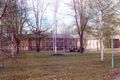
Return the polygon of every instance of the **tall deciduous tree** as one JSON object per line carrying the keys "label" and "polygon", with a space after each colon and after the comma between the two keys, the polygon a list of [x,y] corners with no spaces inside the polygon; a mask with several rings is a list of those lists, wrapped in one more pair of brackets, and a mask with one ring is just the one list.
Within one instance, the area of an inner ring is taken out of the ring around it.
{"label": "tall deciduous tree", "polygon": [[24,0],[11,0],[13,1],[9,0],[5,3],[7,4],[6,11],[3,16],[1,20],[1,23],[4,27],[4,31],[5,31],[4,35],[5,35],[11,39],[12,49],[12,55],[14,50],[15,51],[17,52],[15,53],[19,53],[21,38],[21,36],[23,32],[24,25],[26,24],[27,18],[26,19],[27,10],[26,5]]}
{"label": "tall deciduous tree", "polygon": [[2,18],[6,11],[7,5],[5,1],[3,0],[1,0],[0,3],[0,48],[2,51],[3,47],[3,27],[1,21]]}
{"label": "tall deciduous tree", "polygon": [[1,0],[0,3],[0,20],[2,18],[6,11],[7,5],[5,1],[3,0]]}
{"label": "tall deciduous tree", "polygon": [[94,12],[96,13],[95,20],[98,21],[98,29],[100,33],[99,37],[100,43],[100,49],[101,57],[101,61],[105,60],[104,59],[104,50],[103,37],[103,30],[105,26],[106,28],[104,20],[105,16],[109,14],[111,10],[112,2],[111,0],[93,0],[90,2],[94,5],[90,5],[93,6]]}
{"label": "tall deciduous tree", "polygon": [[89,21],[91,18],[91,9],[88,3],[89,3],[89,0],[72,0],[72,4],[69,6],[73,7],[71,8],[74,13],[73,17],[75,21],[75,24],[77,28],[77,31],[79,36],[80,46],[80,53],[83,53],[84,51],[84,36],[85,30],[87,27],[87,25]]}
{"label": "tall deciduous tree", "polygon": [[34,33],[36,37],[35,36],[36,40],[36,51],[39,52],[40,50],[40,44],[42,37],[42,33],[43,35],[44,30],[42,30],[43,26],[43,22],[46,10],[47,10],[49,4],[44,0],[32,0],[32,12],[34,16],[35,23],[35,27],[33,28],[32,29],[33,34]]}

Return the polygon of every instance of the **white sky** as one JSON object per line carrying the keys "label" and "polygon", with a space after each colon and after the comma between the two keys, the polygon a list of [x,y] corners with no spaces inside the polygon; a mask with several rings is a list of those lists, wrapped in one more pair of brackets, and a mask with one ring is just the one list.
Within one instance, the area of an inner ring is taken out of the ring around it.
{"label": "white sky", "polygon": [[[70,0],[60,0],[60,1],[58,0],[59,1],[59,11],[58,11],[58,19],[61,19],[62,18],[63,19],[63,17],[65,17],[69,11],[70,12],[70,10],[67,5],[65,4],[64,3],[68,3]],[[49,19],[53,19],[53,16],[54,16],[54,0],[45,0],[47,4],[47,2],[49,2],[49,5],[45,14],[47,16],[47,18],[49,18]],[[28,0],[28,6],[32,7],[32,0]],[[34,0],[35,2],[36,0]],[[63,3],[63,2],[65,2]]]}
{"label": "white sky", "polygon": [[[73,20],[72,17],[71,17],[67,15],[71,13],[69,6],[64,3],[68,3],[72,0],[57,0],[61,3],[59,3],[59,7],[58,11],[59,9],[58,14],[58,20],[59,24],[61,24],[58,28],[58,32],[61,32],[64,28],[66,26],[61,26],[65,24],[67,25],[71,24]],[[45,14],[45,16],[49,21],[53,21],[54,20],[53,16],[54,18],[54,3],[55,5],[54,1],[56,0],[44,0],[46,3],[49,2],[49,5]],[[28,0],[28,5],[31,6],[32,6],[32,3],[30,2],[31,0]],[[112,0],[116,2],[119,0]],[[35,1],[37,0],[32,0],[34,1]],[[33,16],[32,13],[31,16]],[[54,28],[54,27],[53,26],[53,28]]]}
{"label": "white sky", "polygon": [[[61,22],[61,21],[65,23],[69,23],[70,21],[70,19],[67,14],[69,13],[67,12],[71,12],[70,11],[69,7],[64,3],[67,3],[71,0],[61,0],[59,3],[59,7],[58,11],[59,9],[58,14],[58,21]],[[51,4],[47,10],[46,14],[49,19],[53,19],[54,12],[54,8],[53,3],[52,6]],[[53,0],[49,0],[52,4],[52,1],[55,1]]]}
{"label": "white sky", "polygon": [[[69,15],[68,17],[68,12],[70,12],[70,10],[68,6],[68,5],[64,4],[66,3],[69,3],[70,0],[59,0],[61,1],[57,0],[59,1],[59,7],[58,11],[59,9],[58,13],[58,17],[57,15],[58,19],[58,23],[60,24],[64,24],[62,23],[66,24],[70,24],[72,20],[70,17]],[[49,5],[45,14],[45,16],[49,21],[53,22],[54,18],[54,8],[55,10],[54,5],[55,4],[54,0],[44,0],[46,4],[48,1],[49,3]],[[59,26],[58,27],[58,32],[62,32],[60,31],[66,26],[62,27],[62,26],[63,25]],[[30,0],[28,0],[28,6],[32,7],[32,1],[32,0]],[[32,17],[34,17],[34,15],[32,14],[29,15]],[[34,1],[35,1],[37,0],[33,0]],[[54,26],[53,27],[54,29]]]}

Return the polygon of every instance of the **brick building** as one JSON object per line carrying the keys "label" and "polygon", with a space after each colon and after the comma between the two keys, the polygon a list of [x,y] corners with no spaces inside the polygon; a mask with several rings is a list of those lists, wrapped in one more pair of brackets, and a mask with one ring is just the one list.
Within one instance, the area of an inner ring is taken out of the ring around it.
{"label": "brick building", "polygon": [[[57,36],[56,45],[58,50],[69,50],[71,48],[77,48],[77,38],[73,37],[73,36],[61,34],[57,34]],[[53,50],[55,45],[55,39],[53,35],[51,34],[47,34],[47,36],[45,36],[45,37],[41,39],[40,45],[40,49],[43,50]],[[32,35],[29,39],[28,42],[28,50],[36,50],[36,41],[35,36]]]}
{"label": "brick building", "polygon": [[[79,38],[77,37],[76,37],[69,35],[61,34],[57,34],[57,41],[56,39],[57,43],[57,50],[67,50],[75,48],[79,48],[80,46]],[[20,45],[20,49],[22,50],[31,51],[35,51],[36,49],[36,36],[32,34],[33,35],[28,34],[26,36],[25,34],[22,38]],[[54,50],[55,46],[55,39],[54,37],[51,33],[47,34],[49,33],[45,34],[46,36],[41,39],[40,46],[40,50]],[[87,49],[92,50],[96,50],[100,49],[100,44],[99,40],[93,37],[88,37],[84,39],[84,48]],[[120,46],[120,40],[117,36],[116,39],[114,36],[114,48],[119,48]],[[8,50],[12,49],[11,48],[11,43],[8,42],[6,41],[7,43],[6,42],[3,46],[3,49]],[[6,40],[8,39],[4,39]]]}

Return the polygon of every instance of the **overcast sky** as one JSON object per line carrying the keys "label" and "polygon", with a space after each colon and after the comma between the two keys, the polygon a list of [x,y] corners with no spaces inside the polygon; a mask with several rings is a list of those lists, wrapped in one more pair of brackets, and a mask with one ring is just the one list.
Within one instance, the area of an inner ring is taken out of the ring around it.
{"label": "overcast sky", "polygon": [[[58,11],[59,10],[57,15],[58,19],[57,17],[58,21],[59,26],[60,24],[60,27],[58,26],[58,32],[62,32],[61,31],[65,26],[63,28],[62,24],[66,24],[66,25],[72,22],[72,20],[70,16],[68,16],[68,13],[70,13],[70,8],[68,7],[69,6],[64,3],[69,3],[70,0],[58,0],[59,2],[58,6],[59,5]],[[54,12],[55,6],[54,8],[55,0],[44,0],[46,5],[47,4],[49,3],[49,5],[45,13],[45,16],[44,16],[46,20],[45,19],[44,23],[49,25],[50,24],[53,22],[54,22]],[[28,6],[31,7],[32,7],[32,3],[33,3],[32,0],[28,0]],[[32,14],[30,14],[31,19],[33,17],[35,16]],[[33,1],[37,1],[38,0],[33,0]],[[33,23],[35,23],[34,20]],[[54,26],[53,27],[54,29]]]}
{"label": "overcast sky", "polygon": [[[58,22],[60,26],[58,28],[58,32],[62,31],[65,26],[62,26],[62,24],[64,24],[68,25],[73,22],[72,16],[71,18],[68,14],[72,13],[71,12],[71,11],[68,5],[64,4],[67,3],[71,2],[69,1],[71,0],[58,0],[59,2],[59,7],[58,11],[59,9],[58,13],[58,17],[57,15],[58,19]],[[49,4],[49,5],[47,9],[45,14],[45,18],[44,23],[49,25],[50,24],[53,22],[54,22],[54,17],[53,19],[54,15],[54,11],[55,7],[54,8],[55,0],[44,0],[46,5],[48,2]],[[32,0],[28,0],[28,6],[30,6],[31,8],[32,4]],[[112,1],[116,2],[119,0],[114,0]],[[33,17],[34,17],[33,14],[29,14]],[[38,0],[33,0],[34,2]],[[53,27],[54,29],[54,26]]]}

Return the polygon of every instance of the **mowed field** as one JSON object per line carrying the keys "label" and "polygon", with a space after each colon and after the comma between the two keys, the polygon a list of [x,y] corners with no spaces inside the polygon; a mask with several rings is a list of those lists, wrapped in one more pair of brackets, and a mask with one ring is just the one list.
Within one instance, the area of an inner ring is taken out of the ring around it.
{"label": "mowed field", "polygon": [[[16,62],[10,59],[5,60],[5,66],[4,68],[0,68],[0,80],[111,80],[117,75],[120,73],[120,54],[118,53],[115,54],[115,67],[113,70],[111,67],[111,53],[106,53],[103,62],[100,61],[100,54],[95,52],[87,52],[83,54],[75,53],[64,53],[65,56],[52,56],[50,55],[54,53],[52,52],[41,52],[39,53],[28,53],[22,56],[22,57],[16,60],[19,62]],[[1,55],[1,60],[3,57],[3,55]]]}

